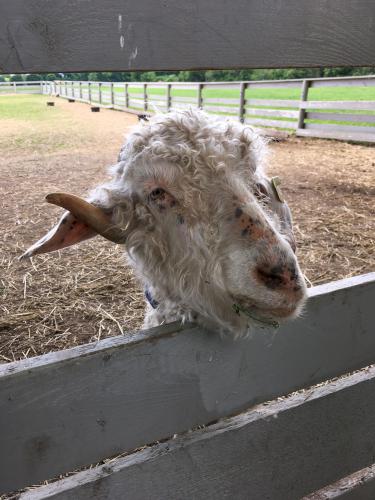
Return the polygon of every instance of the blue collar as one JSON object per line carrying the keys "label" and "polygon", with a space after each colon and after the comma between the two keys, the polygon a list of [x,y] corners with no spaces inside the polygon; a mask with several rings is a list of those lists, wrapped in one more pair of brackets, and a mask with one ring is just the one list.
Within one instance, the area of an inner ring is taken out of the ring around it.
{"label": "blue collar", "polygon": [[158,307],[159,303],[159,302],[154,299],[153,298],[147,286],[145,289],[145,296],[147,300],[154,310],[155,309]]}

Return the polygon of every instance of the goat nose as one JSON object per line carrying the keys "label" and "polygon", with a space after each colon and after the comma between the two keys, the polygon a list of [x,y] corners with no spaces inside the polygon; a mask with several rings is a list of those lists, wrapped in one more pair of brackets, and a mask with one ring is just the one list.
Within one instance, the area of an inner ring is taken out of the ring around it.
{"label": "goat nose", "polygon": [[256,267],[256,273],[257,279],[263,283],[266,287],[274,290],[277,289],[284,289],[293,290],[294,293],[298,291],[302,288],[298,283],[298,274],[296,269],[294,265],[283,265],[271,266],[264,265]]}

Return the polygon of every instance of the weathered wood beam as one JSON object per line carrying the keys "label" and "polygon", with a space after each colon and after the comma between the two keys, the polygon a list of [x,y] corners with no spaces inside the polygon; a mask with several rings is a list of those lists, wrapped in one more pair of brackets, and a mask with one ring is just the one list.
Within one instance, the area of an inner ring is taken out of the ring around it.
{"label": "weathered wood beam", "polygon": [[0,73],[99,71],[210,69],[221,68],[359,66],[375,66],[375,10],[372,0],[237,0],[233,3],[226,0],[173,1],[155,0],[106,0],[61,0],[57,1],[35,0],[0,0]]}
{"label": "weathered wood beam", "polygon": [[245,409],[261,401],[265,401],[375,362],[374,310],[375,273],[312,288],[304,317],[282,327],[278,331],[266,329],[255,331],[252,338],[243,340],[221,339],[216,332],[207,332],[196,326],[180,326],[175,324],[104,340],[100,342],[0,366],[0,423],[1,435],[0,458],[0,491],[8,491],[32,484],[112,455],[141,446]]}
{"label": "weathered wood beam", "polygon": [[[223,498],[248,499],[296,500],[359,469],[372,464],[375,454],[375,366],[349,376],[289,397],[258,406],[249,411],[202,429],[105,464],[23,495],[20,500],[41,500],[47,498],[57,500],[90,500],[106,498],[113,500],[133,500],[177,498],[181,500],[215,500]],[[373,484],[369,483],[367,493],[374,492]],[[356,499],[373,497],[352,496]]]}

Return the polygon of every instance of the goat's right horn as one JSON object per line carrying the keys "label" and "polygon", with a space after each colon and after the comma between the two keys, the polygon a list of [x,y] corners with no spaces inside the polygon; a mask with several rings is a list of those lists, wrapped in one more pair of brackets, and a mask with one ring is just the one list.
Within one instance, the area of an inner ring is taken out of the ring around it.
{"label": "goat's right horn", "polygon": [[126,229],[120,228],[114,224],[104,210],[88,202],[77,196],[66,193],[51,193],[46,196],[46,202],[65,208],[81,222],[87,225],[98,234],[111,241],[120,244],[125,242],[126,238]]}

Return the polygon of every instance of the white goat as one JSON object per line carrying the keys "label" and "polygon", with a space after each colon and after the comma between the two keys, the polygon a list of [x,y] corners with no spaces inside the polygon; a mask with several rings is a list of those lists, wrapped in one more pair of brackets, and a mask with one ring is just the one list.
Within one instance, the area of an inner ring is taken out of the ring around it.
{"label": "white goat", "polygon": [[120,153],[118,162],[112,169],[113,179],[93,192],[88,203],[74,196],[60,193],[47,196],[46,200],[68,209],[57,226],[25,253],[25,257],[62,248],[99,234],[117,243],[124,244],[131,264],[145,286],[148,305],[144,326],[148,327],[175,320],[193,320],[236,336],[246,336],[258,321],[268,322],[296,316],[303,305],[306,295],[306,287],[294,253],[295,246],[289,209],[273,184],[265,175],[263,168],[266,144],[253,130],[238,123],[215,119],[200,111],[189,110],[156,116],[150,122],[139,125],[128,137]]}

